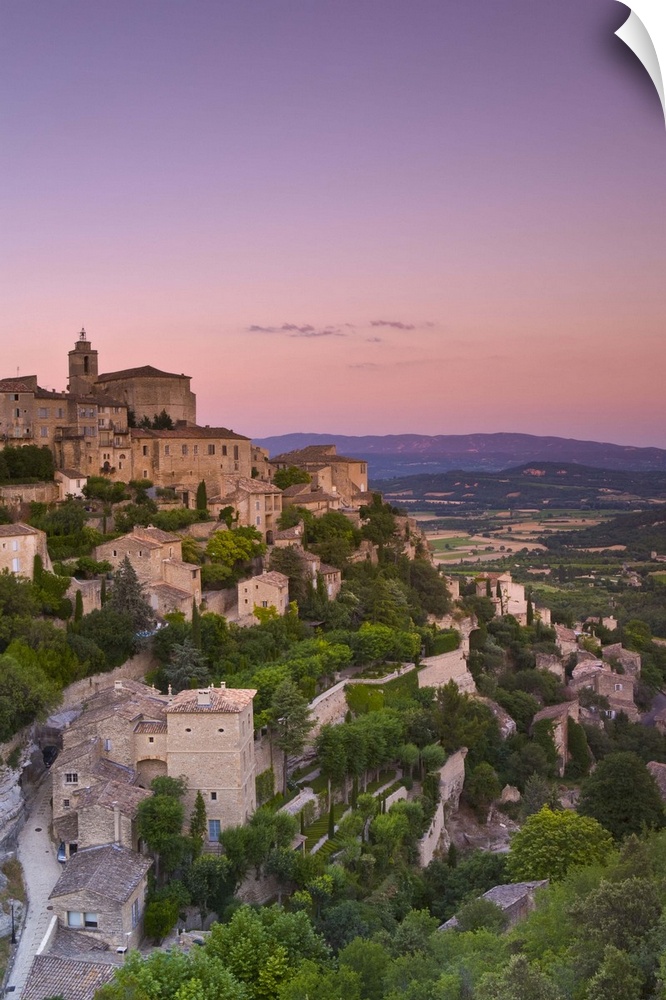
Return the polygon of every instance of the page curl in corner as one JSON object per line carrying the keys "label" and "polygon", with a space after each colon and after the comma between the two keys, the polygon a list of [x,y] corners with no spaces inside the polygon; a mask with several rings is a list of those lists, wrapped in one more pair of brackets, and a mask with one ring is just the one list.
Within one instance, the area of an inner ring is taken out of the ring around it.
{"label": "page curl in corner", "polygon": [[666,72],[666,0],[619,0],[632,9],[629,17],[616,32],[617,36],[628,45],[643,64],[651,78],[658,93],[666,121],[666,101],[664,83],[664,76]]}

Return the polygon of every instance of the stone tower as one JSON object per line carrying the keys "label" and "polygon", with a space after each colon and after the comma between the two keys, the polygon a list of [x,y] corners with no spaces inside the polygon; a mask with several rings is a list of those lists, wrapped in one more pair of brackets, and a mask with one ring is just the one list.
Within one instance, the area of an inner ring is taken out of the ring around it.
{"label": "stone tower", "polygon": [[69,364],[69,383],[68,388],[71,393],[85,395],[90,395],[93,391],[93,386],[97,379],[98,373],[98,352],[91,349],[91,344],[83,327],[73,350],[68,352]]}

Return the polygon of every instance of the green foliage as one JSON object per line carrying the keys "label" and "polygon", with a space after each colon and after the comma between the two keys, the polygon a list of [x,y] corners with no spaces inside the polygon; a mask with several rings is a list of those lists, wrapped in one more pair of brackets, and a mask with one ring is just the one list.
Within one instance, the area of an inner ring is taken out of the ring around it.
{"label": "green foliage", "polygon": [[109,503],[118,503],[128,498],[128,494],[126,488],[126,484],[122,482],[114,482],[104,477],[100,477],[90,476],[82,489],[83,495],[88,499],[95,499]]}
{"label": "green foliage", "polygon": [[8,482],[52,481],[54,474],[54,462],[51,450],[46,446],[28,445],[17,447],[7,444],[0,453],[0,482]]}
{"label": "green foliage", "polygon": [[[241,527],[229,530],[215,532],[210,538],[206,547],[206,555],[213,562],[219,581],[234,582],[249,564],[252,560],[261,555],[267,550],[259,532],[253,527]],[[208,577],[208,567],[203,567],[207,572]]]}
{"label": "green foliage", "polygon": [[209,682],[210,676],[205,656],[201,650],[197,648],[192,639],[188,637],[180,644],[173,645],[171,651],[170,662],[163,667],[163,673],[166,683],[171,685],[174,694],[191,687],[202,686]]}
{"label": "green foliage", "polygon": [[545,879],[556,881],[562,880],[572,867],[603,863],[608,860],[612,847],[612,839],[599,823],[588,816],[581,816],[570,811],[553,812],[545,806],[539,812],[528,817],[523,827],[512,838],[508,867],[509,876],[515,881]]}
{"label": "green foliage", "polygon": [[201,790],[197,790],[194,807],[190,819],[189,831],[192,842],[195,855],[199,855],[203,849],[207,826],[207,821],[205,803]]}
{"label": "green foliage", "polygon": [[495,770],[486,762],[482,762],[472,770],[465,784],[466,795],[480,822],[485,822],[491,805],[501,795],[501,786]]}
{"label": "green foliage", "polygon": [[567,749],[570,756],[565,773],[567,778],[580,779],[588,773],[591,761],[585,729],[573,719],[568,719]]}
{"label": "green foliage", "polygon": [[109,611],[121,615],[127,615],[130,619],[135,632],[139,632],[151,629],[155,619],[154,613],[145,596],[144,587],[139,581],[128,556],[125,557],[113,576],[113,586],[104,611]]}
{"label": "green foliage", "polygon": [[275,775],[272,767],[256,775],[255,780],[255,790],[257,806],[260,807],[270,800],[275,793]]}
{"label": "green foliage", "polygon": [[271,702],[270,719],[276,745],[284,754],[284,776],[283,795],[287,794],[287,757],[302,752],[307,736],[314,724],[307,699],[303,697],[292,680],[284,680],[276,688]]}
{"label": "green foliage", "polygon": [[618,841],[633,833],[640,833],[644,828],[659,829],[664,825],[664,808],[656,783],[645,765],[636,754],[629,752],[610,753],[600,762],[595,770],[583,783],[579,808],[582,815],[593,817]]}
{"label": "green foliage", "polygon": [[286,489],[290,486],[303,483],[311,483],[311,476],[305,471],[300,469],[296,466],[289,466],[288,468],[277,470],[273,476],[273,484],[282,490]]}
{"label": "green foliage", "polygon": [[507,923],[507,918],[504,912],[495,904],[488,899],[480,897],[464,904],[458,912],[456,916],[458,923],[456,929],[460,932],[476,931],[484,929],[500,934],[505,928]]}
{"label": "green foliage", "polygon": [[174,926],[178,917],[178,906],[174,902],[166,900],[147,902],[144,914],[144,929],[146,936],[158,944],[162,941]]}
{"label": "green foliage", "polygon": [[25,662],[20,663],[10,655],[5,654],[0,656],[0,743],[9,740],[19,729],[37,719],[43,719],[51,708],[57,703],[59,690],[57,685],[48,678],[38,663]]}
{"label": "green foliage", "polygon": [[207,497],[207,490],[205,480],[201,480],[197,487],[196,496],[196,502],[195,506],[198,511],[206,511],[208,502]]}

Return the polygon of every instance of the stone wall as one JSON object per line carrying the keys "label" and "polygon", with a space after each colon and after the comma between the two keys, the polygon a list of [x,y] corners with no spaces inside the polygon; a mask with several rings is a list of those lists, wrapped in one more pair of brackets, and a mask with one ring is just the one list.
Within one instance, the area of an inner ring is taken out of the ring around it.
{"label": "stone wall", "polygon": [[391,807],[393,805],[399,801],[408,799],[408,790],[403,786],[401,786],[385,798],[385,808],[387,812]]}
{"label": "stone wall", "polygon": [[440,793],[442,803],[451,811],[457,811],[460,797],[463,788],[465,777],[465,759],[468,752],[467,748],[462,748],[451,755],[440,769]]}
{"label": "stone wall", "polygon": [[16,508],[31,502],[53,503],[58,500],[59,496],[58,484],[54,482],[31,484],[12,484],[0,486],[0,504],[12,508]]}
{"label": "stone wall", "polygon": [[420,865],[425,868],[432,860],[437,849],[446,850],[448,848],[450,841],[445,828],[444,817],[444,807],[441,801],[438,806],[428,831],[419,842],[419,855]]}
{"label": "stone wall", "polygon": [[254,743],[255,777],[271,768],[273,769],[274,777],[274,793],[281,791],[283,783],[284,755],[278,748],[272,746],[270,738],[267,734],[262,734]]}
{"label": "stone wall", "polygon": [[345,693],[347,681],[341,681],[315,698],[310,704],[315,724],[310,734],[310,739],[313,740],[321,727],[327,724],[337,724],[343,722],[348,708]]}
{"label": "stone wall", "polygon": [[476,693],[476,687],[472,676],[467,667],[467,663],[463,654],[463,649],[459,648],[453,651],[425,658],[421,662],[421,668],[418,675],[419,687],[436,687],[443,686],[453,679],[461,692],[472,694]]}
{"label": "stone wall", "polygon": [[77,708],[90,697],[99,692],[113,687],[116,680],[127,679],[141,681],[147,672],[157,669],[159,663],[150,650],[145,650],[128,660],[120,666],[109,672],[96,674],[73,683],[65,689],[59,711]]}

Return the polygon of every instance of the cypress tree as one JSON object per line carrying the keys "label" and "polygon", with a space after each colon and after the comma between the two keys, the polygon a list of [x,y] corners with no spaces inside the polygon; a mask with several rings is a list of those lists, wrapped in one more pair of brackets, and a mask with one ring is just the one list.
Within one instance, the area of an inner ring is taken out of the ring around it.
{"label": "cypress tree", "polygon": [[332,801],[329,811],[328,824],[328,838],[333,839],[335,835],[335,824],[334,805]]}
{"label": "cypress tree", "polygon": [[304,812],[302,809],[299,815],[300,817],[300,833],[301,835],[305,835],[305,821]]}
{"label": "cypress tree", "polygon": [[102,607],[105,603],[107,598],[106,585],[106,579],[107,578],[103,577],[101,582],[100,601]]}
{"label": "cypress tree", "polygon": [[207,508],[207,491],[205,482],[203,479],[197,487],[196,496],[196,509],[199,511],[205,511]]}
{"label": "cypress tree", "polygon": [[74,618],[74,622],[80,622],[83,616],[83,600],[81,591],[77,590],[75,598]]}
{"label": "cypress tree", "polygon": [[532,600],[530,594],[527,599],[526,622],[527,626],[531,626],[534,621],[534,612]]}
{"label": "cypress tree", "polygon": [[195,599],[193,597],[192,608],[192,618],[191,623],[192,627],[191,638],[192,643],[197,649],[201,649],[201,620],[199,610]]}
{"label": "cypress tree", "polygon": [[39,554],[35,554],[33,562],[33,584],[38,588],[42,586],[43,578],[43,562],[42,558]]}
{"label": "cypress tree", "polygon": [[195,856],[199,856],[203,849],[204,839],[207,827],[207,821],[205,803],[201,791],[198,790],[196,796],[194,807],[190,819],[190,835],[192,839]]}
{"label": "cypress tree", "polygon": [[113,610],[122,613],[129,614],[136,632],[150,629],[154,622],[154,613],[144,595],[144,590],[128,557],[126,555],[113,577],[113,588],[108,603]]}

